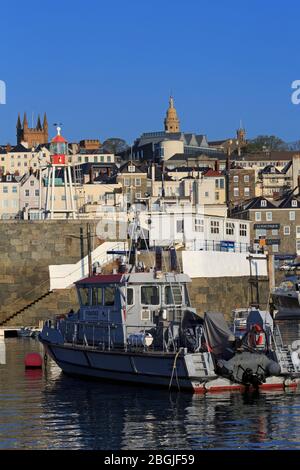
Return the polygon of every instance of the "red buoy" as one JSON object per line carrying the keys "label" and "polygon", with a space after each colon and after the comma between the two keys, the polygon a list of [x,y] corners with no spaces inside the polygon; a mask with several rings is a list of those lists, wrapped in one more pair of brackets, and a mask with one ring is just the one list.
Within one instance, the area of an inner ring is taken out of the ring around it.
{"label": "red buoy", "polygon": [[30,369],[38,369],[42,368],[42,358],[40,354],[38,353],[29,353],[27,354],[26,354],[24,362],[25,364],[25,368]]}

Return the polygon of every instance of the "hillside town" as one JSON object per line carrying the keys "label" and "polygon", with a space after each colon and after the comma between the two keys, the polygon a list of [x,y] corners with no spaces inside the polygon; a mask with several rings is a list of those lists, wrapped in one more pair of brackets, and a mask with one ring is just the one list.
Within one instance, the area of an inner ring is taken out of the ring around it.
{"label": "hillside town", "polygon": [[[257,150],[247,139],[246,131],[241,124],[234,135],[222,140],[210,141],[206,135],[182,131],[173,96],[170,96],[167,111],[163,123],[164,130],[145,132],[130,145],[121,139],[108,139],[102,143],[96,138],[83,139],[78,142],[67,142],[67,136],[62,137],[58,129],[58,142],[50,134],[46,112],[42,120],[39,115],[35,127],[29,127],[27,116],[18,116],[16,127],[16,144],[0,144],[0,220],[85,219],[97,219],[106,214],[124,212],[137,203],[143,206],[147,214],[151,213],[152,223],[145,227],[153,244],[167,245],[172,241],[197,250],[270,252],[279,260],[292,259],[300,253],[300,198],[299,191],[300,153],[296,150],[273,149],[267,146]],[[63,155],[64,161],[52,162],[53,144],[64,146],[54,153]],[[163,215],[163,229],[156,230],[157,224],[153,223],[158,214]],[[191,217],[191,223],[186,223],[187,217]]]}

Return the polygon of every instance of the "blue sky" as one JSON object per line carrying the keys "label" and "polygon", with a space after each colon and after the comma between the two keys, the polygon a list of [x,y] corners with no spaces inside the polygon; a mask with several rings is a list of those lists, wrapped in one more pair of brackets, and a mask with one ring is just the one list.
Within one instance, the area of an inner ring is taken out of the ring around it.
{"label": "blue sky", "polygon": [[211,140],[234,135],[241,118],[250,138],[262,134],[275,134],[287,141],[300,140],[300,105],[296,106],[291,103],[291,82],[300,78],[300,54],[299,31],[300,4],[296,1],[246,0],[242,1],[200,0],[153,0],[144,2],[135,0],[81,0],[65,1],[16,0],[12,2],[0,2],[0,80],[5,80],[7,87],[7,105],[0,105],[0,143],[15,142],[15,128],[17,113],[26,111],[30,122],[33,114],[35,121],[38,113],[48,112],[50,133],[54,133],[53,122],[63,122],[63,132],[69,141],[87,138],[123,137],[130,143],[142,132],[161,130],[170,92],[173,92],[183,131],[205,133]]}

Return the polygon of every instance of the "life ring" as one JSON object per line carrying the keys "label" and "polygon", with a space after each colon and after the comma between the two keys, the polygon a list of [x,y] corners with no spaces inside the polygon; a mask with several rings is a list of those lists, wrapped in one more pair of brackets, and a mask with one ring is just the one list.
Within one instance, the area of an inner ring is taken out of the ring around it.
{"label": "life ring", "polygon": [[251,329],[249,333],[249,338],[248,343],[250,347],[261,350],[264,350],[266,346],[266,338],[265,333],[262,328],[258,324],[254,324]]}

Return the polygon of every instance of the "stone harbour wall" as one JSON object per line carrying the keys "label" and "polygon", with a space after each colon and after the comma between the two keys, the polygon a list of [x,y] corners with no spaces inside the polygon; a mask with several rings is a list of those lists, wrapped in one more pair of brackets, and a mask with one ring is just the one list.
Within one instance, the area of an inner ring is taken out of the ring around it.
{"label": "stone harbour wall", "polygon": [[[87,240],[80,241],[80,234],[86,237],[87,222],[83,221],[77,221],[56,220],[54,221],[0,221],[0,248],[1,252],[0,267],[0,323],[10,316],[49,292],[49,264],[67,264],[76,263],[83,256],[87,256]],[[202,314],[206,311],[216,311],[223,312],[228,318],[233,308],[248,306],[250,301],[250,293],[248,277],[239,277],[209,278],[203,277],[193,279],[189,290],[192,304],[197,308],[198,313]],[[11,326],[30,325],[38,325],[39,321],[60,313],[65,313],[78,307],[75,288],[63,290],[55,290],[9,321],[7,325]],[[268,283],[261,280],[260,285],[260,295],[262,309],[266,307],[269,292]],[[92,239],[95,248],[102,243],[95,235]],[[91,230],[94,234],[97,222],[90,221]],[[253,290],[255,299],[255,288]]]}

